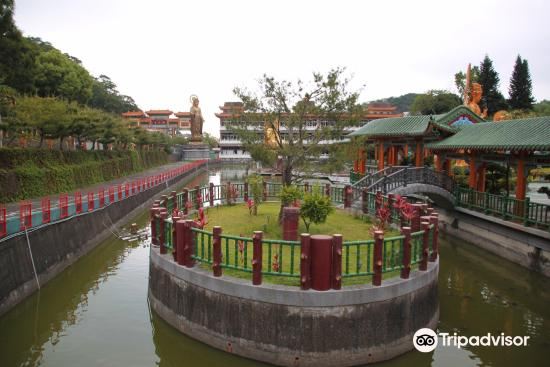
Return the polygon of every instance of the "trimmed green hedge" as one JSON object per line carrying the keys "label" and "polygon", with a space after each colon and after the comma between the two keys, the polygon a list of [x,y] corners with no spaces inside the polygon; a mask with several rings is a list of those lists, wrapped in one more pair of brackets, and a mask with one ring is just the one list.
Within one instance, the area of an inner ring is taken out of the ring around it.
{"label": "trimmed green hedge", "polygon": [[165,152],[159,151],[67,151],[32,149],[16,149],[1,148],[0,153],[0,202],[5,203],[69,191],[77,188],[108,181],[153,167],[167,163],[168,156]]}

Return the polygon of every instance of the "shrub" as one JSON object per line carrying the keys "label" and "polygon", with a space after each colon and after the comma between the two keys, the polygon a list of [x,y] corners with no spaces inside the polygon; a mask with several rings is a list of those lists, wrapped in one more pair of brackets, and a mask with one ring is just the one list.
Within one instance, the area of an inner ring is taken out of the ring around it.
{"label": "shrub", "polygon": [[311,192],[305,193],[303,201],[300,208],[300,215],[308,232],[309,232],[309,227],[311,223],[318,224],[326,222],[328,215],[334,211],[334,208],[332,207],[330,197],[323,195],[322,190],[318,187],[314,187]]}

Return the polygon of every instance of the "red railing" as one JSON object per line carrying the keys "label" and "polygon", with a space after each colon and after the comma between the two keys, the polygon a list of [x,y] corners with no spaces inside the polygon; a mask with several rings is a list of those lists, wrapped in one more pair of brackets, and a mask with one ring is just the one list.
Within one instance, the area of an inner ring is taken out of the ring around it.
{"label": "red railing", "polygon": [[26,229],[27,228],[31,228],[32,226],[32,203],[30,202],[21,202],[20,205],[20,230],[22,231]]}
{"label": "red railing", "polygon": [[6,208],[0,208],[0,238],[6,236],[7,232],[7,225],[6,212]]}
{"label": "red railing", "polygon": [[82,211],[82,197],[81,192],[75,192],[74,196],[75,208],[76,214],[80,214]]}
{"label": "red railing", "polygon": [[49,223],[51,219],[51,209],[50,198],[48,197],[44,197],[46,198],[42,198],[41,204],[42,210],[42,223]]}
{"label": "red railing", "polygon": [[61,194],[59,197],[60,218],[61,219],[68,217],[68,195],[66,194]]}

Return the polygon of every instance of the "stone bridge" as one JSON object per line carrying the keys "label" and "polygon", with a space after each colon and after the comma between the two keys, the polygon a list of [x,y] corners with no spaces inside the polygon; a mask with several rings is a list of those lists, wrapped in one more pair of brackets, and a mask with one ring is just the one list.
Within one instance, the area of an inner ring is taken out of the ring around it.
{"label": "stone bridge", "polygon": [[444,172],[439,172],[427,167],[397,166],[391,166],[367,176],[352,185],[354,203],[360,201],[362,191],[375,192],[380,191],[385,194],[391,193],[400,195],[423,194],[432,194],[442,198],[447,202],[454,206],[455,196],[456,182]]}

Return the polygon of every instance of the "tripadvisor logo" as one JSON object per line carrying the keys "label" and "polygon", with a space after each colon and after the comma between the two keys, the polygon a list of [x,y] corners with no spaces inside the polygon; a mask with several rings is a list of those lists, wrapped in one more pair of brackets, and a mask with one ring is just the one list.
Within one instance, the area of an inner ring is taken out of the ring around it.
{"label": "tripadvisor logo", "polygon": [[527,346],[528,342],[529,336],[508,336],[503,333],[494,335],[490,333],[483,336],[472,336],[468,337],[459,335],[455,333],[452,335],[448,333],[441,333],[437,334],[432,330],[428,328],[423,328],[416,331],[413,337],[413,343],[415,348],[419,351],[425,353],[433,351],[437,346],[439,342],[438,337],[441,338],[441,346],[453,346],[459,348],[471,346],[501,346],[505,347],[512,346]]}

